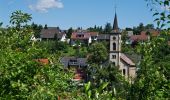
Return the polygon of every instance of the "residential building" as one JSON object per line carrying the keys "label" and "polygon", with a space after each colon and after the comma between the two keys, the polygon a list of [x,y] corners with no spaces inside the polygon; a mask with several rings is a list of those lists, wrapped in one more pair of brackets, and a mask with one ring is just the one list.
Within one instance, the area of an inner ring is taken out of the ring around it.
{"label": "residential building", "polygon": [[62,42],[66,41],[66,33],[62,32],[61,30],[56,27],[49,27],[46,29],[42,29],[40,35],[41,33],[40,38],[43,40],[55,40],[64,41]]}
{"label": "residential building", "polygon": [[37,38],[33,35],[32,35],[30,40],[33,41],[41,41],[42,39],[41,38]]}
{"label": "residential building", "polygon": [[92,41],[97,41],[99,33],[100,32],[89,32],[91,36]]}
{"label": "residential building", "polygon": [[110,34],[99,34],[97,38],[98,43],[99,42],[104,41],[108,41],[109,43],[110,39]]}
{"label": "residential building", "polygon": [[149,30],[143,31],[139,34],[141,35],[134,35],[130,36],[130,43],[132,44],[134,42],[144,42],[148,40],[150,40],[151,37],[155,37],[160,35],[160,32],[157,30],[155,30],[151,29],[153,30]]}
{"label": "residential building", "polygon": [[73,69],[75,72],[75,74],[73,78],[73,81],[81,81],[86,80],[86,75],[84,69],[86,69],[88,64],[87,63],[87,59],[86,58],[82,58],[70,57],[64,57],[62,58],[61,58],[60,62],[63,64],[65,69]]}
{"label": "residential building", "polygon": [[70,57],[63,57],[63,59],[62,57],[60,61],[64,66],[64,68],[76,67],[81,68],[87,67],[88,63],[87,65],[87,59],[86,58],[82,58]]}
{"label": "residential building", "polygon": [[[76,44],[79,45],[84,44],[88,44],[88,46],[91,42],[92,44],[92,40],[90,32],[86,32],[80,31],[78,32],[73,32],[71,36],[71,42],[70,42],[72,46],[75,46]],[[80,44],[77,44],[78,43]]]}

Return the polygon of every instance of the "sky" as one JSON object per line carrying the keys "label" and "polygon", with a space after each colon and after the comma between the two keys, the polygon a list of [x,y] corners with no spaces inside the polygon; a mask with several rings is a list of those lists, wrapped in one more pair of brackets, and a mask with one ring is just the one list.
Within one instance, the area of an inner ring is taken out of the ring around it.
{"label": "sky", "polygon": [[62,29],[67,29],[71,27],[75,28],[80,27],[84,29],[89,27],[93,27],[94,25],[101,26],[105,26],[106,23],[113,23],[115,12],[115,6],[116,4],[116,9],[118,20],[119,27],[122,29],[127,27],[131,27],[139,25],[140,22],[144,23],[144,25],[148,24],[152,24],[153,22],[152,12],[150,12],[145,0],[0,0],[0,22],[4,22],[3,26],[9,25],[9,21],[10,19],[11,13],[17,10],[20,10],[26,13],[32,14],[32,18],[31,22],[44,25],[46,24],[50,27],[55,27],[59,26]]}

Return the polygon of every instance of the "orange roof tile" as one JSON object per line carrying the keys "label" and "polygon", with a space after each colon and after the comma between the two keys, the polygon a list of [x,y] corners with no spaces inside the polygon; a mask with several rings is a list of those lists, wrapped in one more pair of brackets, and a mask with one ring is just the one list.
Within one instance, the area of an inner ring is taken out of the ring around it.
{"label": "orange roof tile", "polygon": [[34,60],[40,63],[45,65],[49,64],[49,60],[47,59],[36,59]]}
{"label": "orange roof tile", "polygon": [[98,36],[99,33],[97,32],[89,32],[91,36]]}

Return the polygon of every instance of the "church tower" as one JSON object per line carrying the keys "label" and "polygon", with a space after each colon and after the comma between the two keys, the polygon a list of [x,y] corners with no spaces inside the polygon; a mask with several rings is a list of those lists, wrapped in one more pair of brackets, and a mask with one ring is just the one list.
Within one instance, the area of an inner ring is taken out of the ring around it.
{"label": "church tower", "polygon": [[121,35],[118,25],[117,15],[115,12],[115,16],[113,24],[113,29],[111,33],[110,34],[110,51],[109,58],[110,62],[111,62],[116,66],[120,66],[120,62],[121,50]]}

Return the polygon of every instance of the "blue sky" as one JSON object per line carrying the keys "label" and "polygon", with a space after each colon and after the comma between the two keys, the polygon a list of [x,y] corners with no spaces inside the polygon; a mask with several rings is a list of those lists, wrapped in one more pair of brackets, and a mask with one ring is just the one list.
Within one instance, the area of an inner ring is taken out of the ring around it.
{"label": "blue sky", "polygon": [[[81,27],[85,28],[90,27],[95,25],[99,26],[103,26],[108,22],[113,23],[114,16],[115,12],[114,8],[115,4],[115,0],[0,0],[0,21],[4,22],[4,26],[9,24],[9,18],[12,12],[16,10],[21,10],[24,12],[32,14],[32,22],[43,25],[46,24],[49,26],[58,26],[62,29],[67,29],[70,27],[77,28],[78,26]],[[131,27],[139,25],[140,22],[144,22],[142,23],[147,24],[153,23],[152,13],[150,12],[148,6],[147,8],[145,0],[116,0],[117,8],[117,13],[119,26],[120,28]]]}

